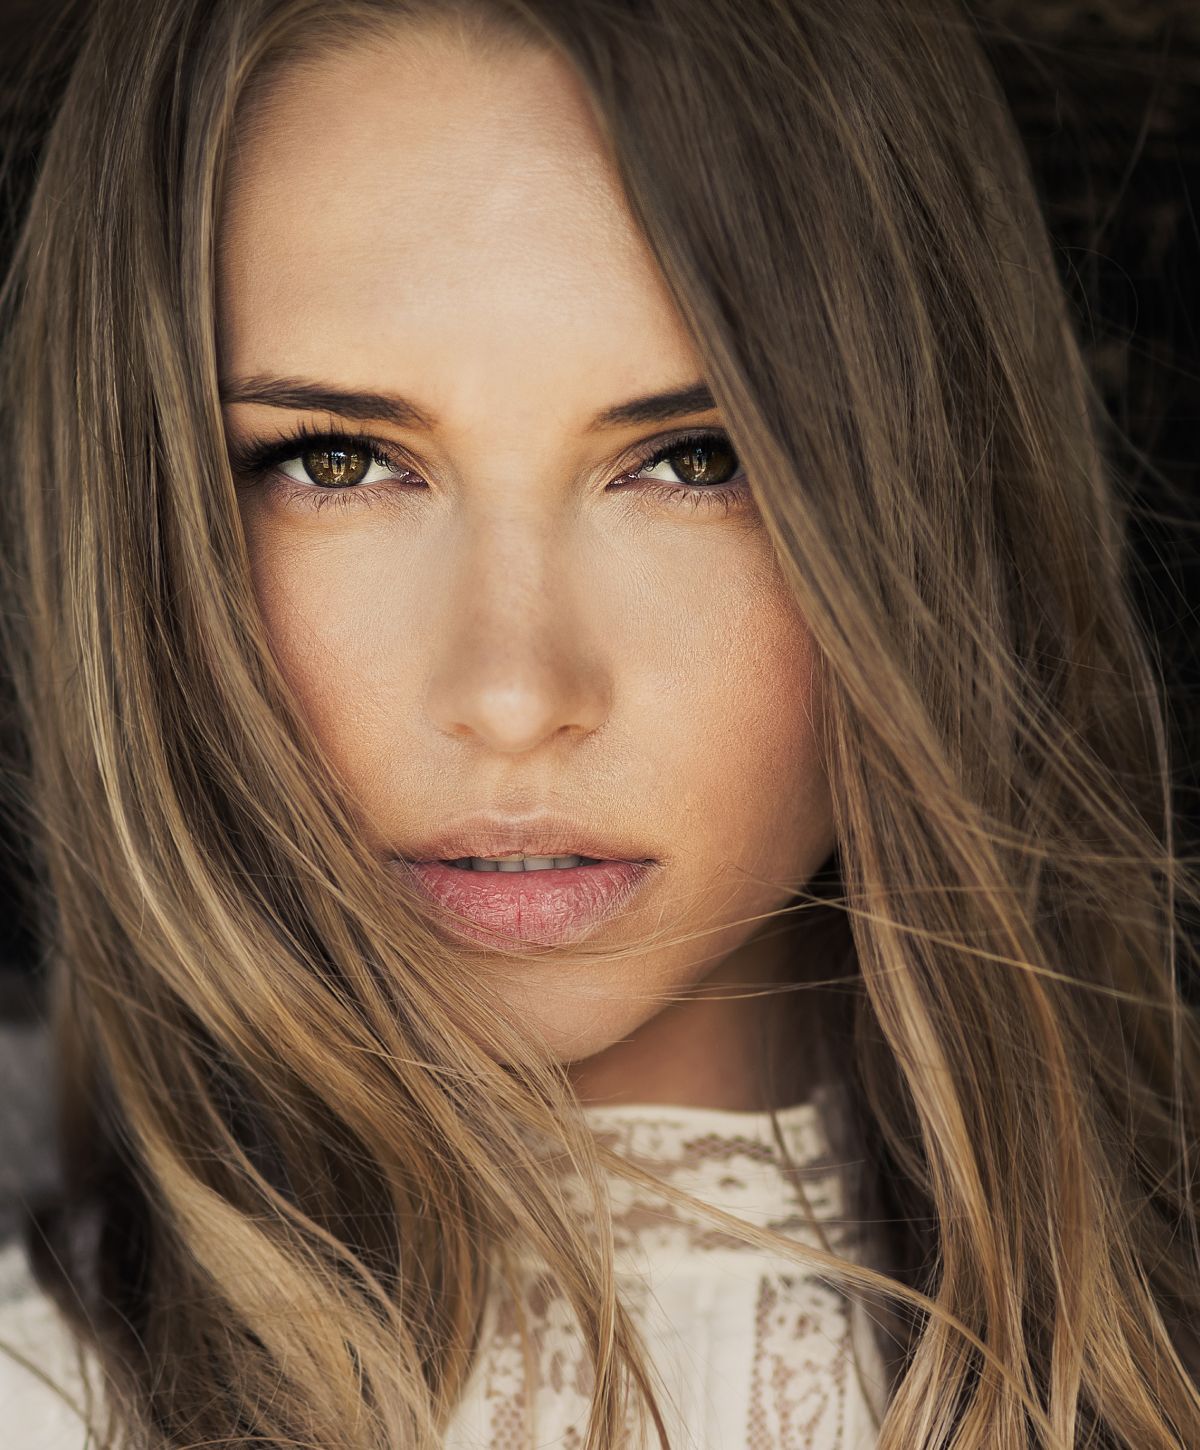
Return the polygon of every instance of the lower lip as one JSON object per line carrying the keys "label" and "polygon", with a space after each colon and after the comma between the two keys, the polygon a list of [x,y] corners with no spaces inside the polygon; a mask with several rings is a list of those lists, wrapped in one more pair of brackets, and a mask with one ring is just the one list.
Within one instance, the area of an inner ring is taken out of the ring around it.
{"label": "lower lip", "polygon": [[483,872],[453,867],[443,863],[398,861],[392,864],[407,868],[422,891],[437,904],[467,919],[467,924],[449,923],[453,931],[485,945],[496,945],[497,939],[539,945],[556,945],[579,940],[626,907],[641,885],[653,874],[655,862],[606,861],[568,868],[512,872]]}

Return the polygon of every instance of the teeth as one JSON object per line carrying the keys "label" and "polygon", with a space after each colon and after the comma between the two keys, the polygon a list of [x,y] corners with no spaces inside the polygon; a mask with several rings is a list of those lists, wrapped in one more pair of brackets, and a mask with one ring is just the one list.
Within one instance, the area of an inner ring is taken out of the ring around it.
{"label": "teeth", "polygon": [[470,857],[452,860],[449,864],[460,869],[489,872],[495,871],[518,872],[529,870],[569,869],[584,864],[594,864],[597,859],[576,855],[553,857],[521,856],[501,858],[490,858]]}

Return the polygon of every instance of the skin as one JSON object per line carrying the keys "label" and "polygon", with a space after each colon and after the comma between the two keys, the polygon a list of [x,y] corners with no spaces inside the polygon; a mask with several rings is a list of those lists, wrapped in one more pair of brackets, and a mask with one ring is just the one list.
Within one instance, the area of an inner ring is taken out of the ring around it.
{"label": "skin", "polygon": [[[640,929],[664,925],[686,940],[600,968],[521,964],[494,952],[506,1008],[565,1063],[583,1100],[656,1101],[745,1110],[798,1100],[806,1081],[794,1045],[779,1076],[763,1090],[758,1029],[797,1025],[773,998],[732,991],[796,978],[801,938],[764,919],[830,855],[834,842],[829,786],[817,754],[813,642],[784,584],[752,497],[730,511],[693,509],[655,490],[696,476],[660,462],[649,481],[619,482],[676,429],[724,426],[719,410],[590,432],[593,415],[620,402],[705,380],[704,367],[629,210],[573,72],[535,47],[485,52],[456,34],[432,27],[365,37],[273,76],[235,146],[219,232],[218,323],[222,380],[271,375],[407,397],[438,421],[432,430],[244,401],[223,406],[230,446],[280,438],[298,423],[378,438],[425,486],[387,505],[307,512],[254,486],[239,493],[254,582],[274,650],[382,861],[437,824],[472,810],[560,810],[617,834],[662,864],[638,903],[594,933],[595,942],[637,944]],[[292,486],[317,488],[294,460]]]}

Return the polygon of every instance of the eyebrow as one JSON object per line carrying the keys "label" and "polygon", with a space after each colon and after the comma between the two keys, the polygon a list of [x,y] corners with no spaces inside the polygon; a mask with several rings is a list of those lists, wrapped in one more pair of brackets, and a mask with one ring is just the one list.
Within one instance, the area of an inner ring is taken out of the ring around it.
{"label": "eyebrow", "polygon": [[[302,379],[256,375],[230,380],[220,386],[221,404],[248,402],[284,409],[324,411],[359,421],[385,421],[400,427],[429,430],[437,428],[437,419],[404,397],[389,393],[344,389]],[[638,397],[599,412],[588,426],[587,431],[660,422],[682,415],[713,410],[717,403],[706,383],[696,382],[674,390]]]}

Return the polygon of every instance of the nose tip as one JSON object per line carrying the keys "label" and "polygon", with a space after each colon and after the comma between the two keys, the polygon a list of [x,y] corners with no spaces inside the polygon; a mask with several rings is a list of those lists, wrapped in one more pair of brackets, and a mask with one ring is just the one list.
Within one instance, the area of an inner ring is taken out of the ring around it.
{"label": "nose tip", "polygon": [[554,687],[480,690],[472,694],[460,687],[453,703],[444,713],[440,729],[459,738],[474,740],[499,754],[524,754],[556,738],[590,733],[599,715],[582,704],[573,704],[563,691]]}
{"label": "nose tip", "polygon": [[500,644],[494,629],[477,635],[469,646],[447,649],[427,700],[428,715],[439,730],[458,739],[472,740],[498,754],[522,755],[550,743],[595,732],[607,718],[611,697],[610,670],[594,650],[588,648],[580,632],[551,627],[551,639],[544,622],[525,620],[504,623],[508,638]]}

